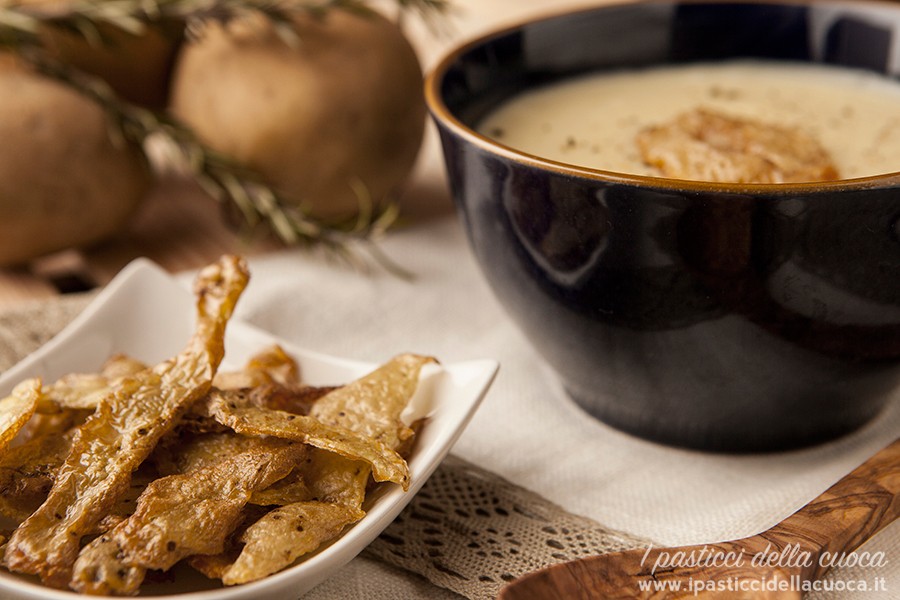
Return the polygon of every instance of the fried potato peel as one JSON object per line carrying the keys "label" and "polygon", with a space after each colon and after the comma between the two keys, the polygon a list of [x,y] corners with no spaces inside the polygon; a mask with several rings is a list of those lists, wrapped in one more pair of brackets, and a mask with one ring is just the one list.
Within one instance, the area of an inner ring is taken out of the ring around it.
{"label": "fried potato peel", "polygon": [[800,129],[729,116],[706,108],[698,108],[678,115],[672,122],[643,129],[636,137],[636,142],[645,163],[658,168],[665,177],[716,182],[739,183],[791,183],[839,180],[839,174],[829,154],[814,137]]}
{"label": "fried potato peel", "polygon": [[312,500],[313,494],[300,471],[296,469],[282,480],[265,489],[255,491],[251,497],[248,503],[260,506],[282,506],[302,501]]}
{"label": "fried potato peel", "polygon": [[0,457],[0,514],[19,522],[24,521],[45,499],[52,486],[56,471],[69,453],[74,435],[74,431],[69,431],[61,434],[51,431],[27,441],[10,449]]}
{"label": "fried potato peel", "polygon": [[79,429],[68,457],[60,468],[49,496],[42,506],[14,531],[5,551],[5,564],[13,571],[39,575],[46,584],[57,587],[68,585],[83,535],[94,527],[127,488],[132,473],[151,452],[160,438],[174,426],[179,416],[194,402],[207,392],[224,353],[224,330],[236,303],[248,280],[246,266],[239,258],[228,256],[201,271],[195,286],[197,317],[195,333],[184,350],[174,358],[121,381],[112,394],[100,402],[96,410]]}
{"label": "fried potato peel", "polygon": [[34,413],[41,398],[41,379],[29,379],[17,385],[10,395],[0,401],[0,452],[2,452],[25,425]]}
{"label": "fried potato peel", "polygon": [[61,410],[57,412],[40,412],[41,402],[39,402],[37,411],[19,432],[11,446],[23,444],[35,438],[51,439],[48,436],[65,434],[74,428],[82,424],[94,410]]}
{"label": "fried potato peel", "polygon": [[[341,427],[381,442],[394,450],[413,435],[413,430],[406,426],[400,417],[416,390],[422,368],[427,364],[436,363],[435,358],[411,354],[403,354],[395,357],[371,373],[320,398],[312,407],[310,416],[326,423]],[[362,463],[331,453],[318,452],[311,455],[311,460],[307,463],[305,477],[315,497],[355,507],[361,506],[369,473]]]}
{"label": "fried potato peel", "polygon": [[132,358],[122,355],[117,355],[108,360],[100,373],[78,373],[66,375],[55,382],[44,390],[45,402],[42,403],[41,408],[50,412],[61,409],[95,409],[99,402],[109,396],[113,388],[120,383],[124,378],[136,375],[148,367],[142,363]]}
{"label": "fried potato peel", "polygon": [[250,358],[243,370],[232,372],[222,372],[217,374],[213,385],[220,389],[244,389],[257,387],[272,383],[276,383],[286,387],[300,386],[300,379],[299,368],[295,360],[290,356],[279,345],[273,345]]}
{"label": "fried potato peel", "polygon": [[350,506],[361,507],[365,498],[366,487],[369,479],[369,470],[364,462],[354,461],[333,453],[319,450],[313,450],[307,463],[302,466],[300,471],[309,488],[313,498],[318,500]]}
{"label": "fried potato peel", "polygon": [[[235,563],[224,572],[222,579],[227,586],[259,579],[292,564],[297,558],[319,546],[307,542],[313,534],[329,539],[337,536],[346,526],[363,517],[362,505],[370,470],[368,464],[319,449],[312,452],[301,472],[316,501],[289,504],[279,507],[248,528],[242,537],[245,545]],[[421,370],[424,365],[436,362],[434,358],[403,353],[371,373],[329,393],[315,402],[310,411],[310,416],[324,423],[340,427],[376,440],[393,450],[414,433],[402,422],[401,415],[417,388]],[[274,534],[293,541],[290,546],[268,544],[263,541]],[[298,551],[312,545],[310,550]]]}
{"label": "fried potato peel", "polygon": [[360,508],[322,502],[300,502],[274,509],[248,528],[241,538],[246,545],[235,563],[226,569],[222,575],[224,585],[232,585],[254,581],[279,570],[285,566],[292,563],[299,557],[315,550],[322,544],[338,536],[345,527],[361,519],[365,514]]}
{"label": "fried potato peel", "polygon": [[205,576],[209,579],[221,579],[237,558],[239,551],[225,552],[213,555],[196,555],[188,559],[188,564],[197,571]]}
{"label": "fried potato peel", "polygon": [[347,458],[364,461],[371,465],[375,481],[389,481],[402,485],[405,491],[409,484],[408,466],[399,454],[379,441],[368,438],[336,425],[325,425],[313,417],[295,414],[284,411],[253,407],[245,394],[238,392],[223,392],[214,390],[208,395],[206,407],[209,415],[217,421],[244,435],[266,435],[300,442],[339,454]]}
{"label": "fried potato peel", "polygon": [[[255,490],[265,488],[288,474],[303,455],[305,449],[299,445],[286,445],[278,441],[258,438],[252,447],[221,462],[182,474],[168,476],[152,481],[138,499],[135,512],[108,533],[95,539],[84,548],[75,563],[74,574],[69,587],[90,594],[131,594],[136,592],[142,580],[142,570],[151,569],[167,570],[184,557],[200,554],[214,554],[222,552],[227,537],[238,524],[244,507]],[[127,578],[117,576],[122,571],[130,574]]]}
{"label": "fried potato peel", "polygon": [[320,398],[312,407],[309,415],[326,424],[339,426],[381,442],[391,448],[397,448],[400,442],[409,438],[414,432],[402,423],[400,416],[416,389],[421,370],[424,365],[437,362],[434,358],[412,354],[402,354],[365,376]]}
{"label": "fried potato peel", "polygon": [[197,319],[194,334],[180,354],[151,368],[128,356],[114,356],[96,373],[70,374],[45,387],[38,379],[22,382],[0,405],[0,555],[0,565],[12,571],[38,575],[45,584],[89,594],[131,595],[182,560],[207,576],[234,585],[261,579],[311,554],[365,516],[364,503],[373,480],[409,486],[409,468],[402,455],[412,447],[414,432],[400,419],[418,385],[421,368],[435,359],[410,354],[400,355],[368,374],[342,387],[313,387],[303,383],[298,363],[279,346],[266,347],[237,372],[217,372],[224,355],[224,329],[249,278],[244,263],[236,257],[225,257],[199,273],[195,287]]}
{"label": "fried potato peel", "polygon": [[169,475],[181,473],[189,473],[196,470],[216,465],[257,447],[259,443],[258,437],[240,436],[231,431],[204,433],[192,436],[188,441],[177,440],[167,450],[165,459],[157,462],[157,467],[161,475]]}

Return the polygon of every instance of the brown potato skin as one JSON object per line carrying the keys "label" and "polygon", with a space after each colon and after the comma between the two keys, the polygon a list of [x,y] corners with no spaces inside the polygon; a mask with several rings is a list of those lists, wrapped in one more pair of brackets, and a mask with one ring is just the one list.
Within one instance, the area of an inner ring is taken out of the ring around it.
{"label": "brown potato skin", "polygon": [[109,135],[110,128],[103,110],[91,101],[65,86],[10,62],[7,57],[0,61],[0,142],[0,265],[13,265],[53,251],[92,244],[110,236],[124,225],[149,187],[151,175],[138,150],[123,144],[114,144]]}
{"label": "brown potato skin", "polygon": [[[43,26],[40,30],[40,41],[51,57],[105,80],[118,95],[130,102],[154,109],[162,109],[166,106],[172,68],[183,37],[184,23],[173,19],[166,19],[154,23],[138,36],[102,22],[97,23],[97,30],[102,40],[101,44],[89,42],[81,35],[55,27]],[[53,14],[65,9],[69,0],[18,0],[17,4],[33,11]]]}
{"label": "brown potato skin", "polygon": [[172,82],[171,110],[209,145],[259,172],[291,202],[305,204],[322,217],[356,213],[360,200],[352,185],[361,180],[373,201],[379,201],[396,191],[411,169],[421,143],[425,119],[421,69],[414,51],[397,25],[376,14],[359,15],[332,8],[320,21],[306,16],[294,21],[300,42],[293,48],[279,38],[271,24],[258,17],[231,23],[227,29],[210,24],[198,42],[183,46]]}
{"label": "brown potato skin", "polygon": [[174,26],[164,29],[149,28],[143,35],[135,36],[106,25],[101,25],[104,34],[110,41],[108,47],[95,47],[76,35],[55,31],[45,31],[42,36],[45,44],[52,56],[81,70],[104,79],[117,94],[127,101],[150,108],[163,109],[167,102],[169,81],[180,38]]}

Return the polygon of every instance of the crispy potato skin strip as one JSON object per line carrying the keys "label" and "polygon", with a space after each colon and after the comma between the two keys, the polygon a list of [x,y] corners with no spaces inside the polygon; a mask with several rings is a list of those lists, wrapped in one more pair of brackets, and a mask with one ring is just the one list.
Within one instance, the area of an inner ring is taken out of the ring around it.
{"label": "crispy potato skin strip", "polygon": [[[36,412],[20,431],[10,446],[11,449],[37,438],[49,435],[62,435],[71,430],[74,434],[73,427],[81,426],[94,410],[65,410],[49,414]],[[39,402],[38,411],[40,408],[41,402]]]}
{"label": "crispy potato skin strip", "polygon": [[249,392],[254,406],[282,410],[298,414],[307,414],[312,403],[337,388],[308,386],[301,383],[299,367],[295,360],[276,344],[252,356],[242,371],[218,373],[214,381],[214,387],[221,390],[235,391],[242,390]]}
{"label": "crispy potato skin strip", "polygon": [[285,411],[290,413],[304,415],[308,414],[312,406],[317,400],[336,389],[338,387],[315,387],[311,386],[299,387],[286,387],[279,385],[269,385],[250,390],[250,398],[253,405],[262,408]]}
{"label": "crispy potato skin strip", "polygon": [[397,448],[400,442],[410,437],[414,433],[400,421],[400,416],[416,389],[420,371],[425,364],[436,363],[435,358],[403,353],[367,375],[320,398],[310,410],[310,415],[323,423],[339,426],[381,442],[390,448]]}
{"label": "crispy potato skin strip", "polygon": [[251,357],[246,366],[244,372],[262,372],[268,374],[273,382],[286,386],[296,386],[300,384],[300,371],[296,360],[284,351],[285,350],[276,344]]}
{"label": "crispy potato skin strip", "polygon": [[117,502],[101,520],[95,529],[90,532],[91,535],[105,534],[114,528],[120,523],[134,513],[138,499],[150,483],[158,478],[155,470],[148,468],[146,461],[133,475],[129,487]]}
{"label": "crispy potato skin strip", "polygon": [[210,416],[238,433],[246,435],[266,435],[300,442],[339,454],[348,458],[367,462],[371,465],[376,481],[392,481],[407,489],[409,484],[408,466],[399,454],[384,444],[361,436],[343,427],[323,424],[313,417],[298,415],[282,411],[253,407],[245,394],[213,390],[208,397],[206,406]]}
{"label": "crispy potato skin strip", "polygon": [[290,564],[299,557],[315,550],[322,544],[338,536],[345,527],[361,519],[364,515],[362,510],[352,507],[321,502],[301,502],[274,509],[247,529],[242,538],[246,545],[236,562],[223,572],[222,580],[225,585],[234,585],[257,580]]}
{"label": "crispy potato skin strip", "polygon": [[224,353],[224,330],[236,303],[248,280],[246,265],[239,258],[228,256],[200,272],[195,287],[197,299],[197,325],[193,336],[184,350],[174,358],[122,381],[113,395],[99,404],[96,411],[78,430],[70,453],[60,470],[46,502],[14,532],[7,546],[5,560],[10,570],[39,575],[47,585],[62,587],[68,584],[83,534],[93,529],[128,487],[131,475],[189,406],[207,393]]}
{"label": "crispy potato skin strip", "polygon": [[[244,452],[251,451],[258,447],[260,441],[258,437],[239,436],[232,431],[228,430],[220,432],[203,433],[178,442],[173,442],[172,448],[167,448],[167,458],[156,465],[162,475],[185,474],[200,469],[217,465]],[[282,442],[283,446],[288,442]]]}
{"label": "crispy potato skin strip", "polygon": [[214,555],[196,555],[187,559],[190,566],[205,576],[210,579],[221,579],[230,566],[234,563],[237,558],[238,554],[226,552]]}
{"label": "crispy potato skin strip", "polygon": [[309,488],[314,500],[340,504],[360,508],[363,503],[370,474],[370,470],[365,463],[348,459],[342,456],[326,451],[314,449],[300,471]]}
{"label": "crispy potato skin strip", "polygon": [[[399,419],[419,384],[419,374],[426,364],[437,362],[434,358],[412,354],[401,354],[367,375],[319,399],[310,409],[310,417],[380,440],[392,449],[400,447],[414,432]],[[318,499],[358,507],[362,506],[369,477],[369,469],[363,463],[327,452],[313,452],[302,473],[314,496]]]}
{"label": "crispy potato skin strip", "polygon": [[[412,397],[418,385],[420,372],[424,365],[437,362],[434,358],[411,354],[402,354],[365,376],[320,398],[312,407],[310,416],[323,422],[344,428],[380,441],[395,450],[414,433],[404,425],[400,416]],[[323,500],[348,504],[357,507],[362,505],[369,474],[363,463],[325,452],[318,452],[313,454],[304,468],[304,477],[316,497]]]}
{"label": "crispy potato skin strip", "polygon": [[137,510],[115,534],[130,557],[146,568],[166,569],[185,556],[196,554],[211,554],[221,551],[226,536],[237,526],[242,510],[254,491],[268,487],[288,474],[306,451],[301,445],[283,445],[274,440],[259,439],[256,447],[241,453],[217,465],[213,465],[184,474],[167,477],[153,481],[138,500]]}
{"label": "crispy potato skin strip", "polygon": [[52,486],[56,471],[68,455],[74,435],[74,430],[61,433],[51,431],[31,439],[22,444],[9,449],[0,459],[0,514],[20,522],[24,521],[44,501]]}
{"label": "crispy potato skin strip", "polygon": [[[257,439],[254,446],[219,463],[184,474],[165,477],[151,482],[139,498],[135,512],[109,533],[94,540],[82,551],[76,562],[71,588],[91,594],[108,593],[123,595],[137,592],[142,579],[136,576],[125,578],[116,576],[117,571],[110,566],[117,560],[126,572],[133,568],[167,570],[184,557],[199,554],[215,554],[223,551],[226,539],[242,519],[244,507],[255,490],[265,488],[288,474],[306,451],[301,445],[286,445],[278,440]],[[117,553],[111,557],[107,549],[112,543],[117,547]]]}
{"label": "crispy potato skin strip", "polygon": [[95,409],[97,405],[111,394],[114,387],[121,383],[122,379],[136,375],[148,367],[142,363],[124,355],[115,355],[109,359],[103,367],[100,373],[75,373],[64,376],[45,389],[44,394],[47,401],[44,405],[51,404],[44,410],[61,409]]}
{"label": "crispy potato skin strip", "polygon": [[108,358],[101,369],[101,374],[109,380],[113,380],[135,375],[149,367],[148,365],[136,359],[125,354],[115,354]]}
{"label": "crispy potato skin strip", "polygon": [[[362,506],[370,471],[368,464],[320,449],[314,449],[299,471],[314,497],[313,501],[288,504],[274,510],[248,528],[241,538],[245,545],[235,563],[224,572],[222,579],[227,586],[256,580],[283,569],[301,556],[316,549],[323,543],[339,535],[344,528],[364,517]],[[436,360],[429,357],[405,354],[396,357],[375,371],[319,399],[310,409],[310,416],[323,422],[374,438],[393,450],[414,433],[399,418],[415,391],[422,367]]]}
{"label": "crispy potato skin strip", "polygon": [[20,383],[15,387],[10,395],[0,401],[0,457],[17,434],[25,425],[34,413],[41,398],[41,379],[30,379]]}
{"label": "crispy potato skin strip", "polygon": [[296,469],[282,480],[267,488],[255,491],[249,500],[249,504],[261,506],[281,506],[302,501],[308,501],[313,498],[313,494],[299,470]]}
{"label": "crispy potato skin strip", "polygon": [[[438,362],[434,358],[411,354],[402,354],[365,376],[320,398],[312,407],[310,416],[326,423],[345,428],[380,441],[392,449],[398,448],[413,434],[413,430],[404,425],[400,417],[417,388],[421,369],[427,364]],[[322,500],[360,507],[364,498],[370,470],[366,464],[326,452],[314,452],[304,466],[303,475],[315,497]]]}
{"label": "crispy potato skin strip", "polygon": [[104,533],[83,548],[76,561],[75,576],[72,586],[76,591],[91,595],[120,595],[136,593],[145,577],[147,569],[137,565],[129,564],[123,560],[124,552],[119,543],[110,533]]}
{"label": "crispy potato skin strip", "polygon": [[190,566],[210,579],[221,579],[225,571],[235,562],[241,551],[239,540],[248,527],[264,516],[271,508],[248,504],[244,509],[241,523],[226,540],[224,552],[213,555],[195,555],[188,558],[187,562]]}
{"label": "crispy potato skin strip", "polygon": [[224,372],[218,373],[214,381],[214,386],[220,389],[235,389],[252,388],[274,383],[293,388],[300,386],[300,376],[299,367],[295,360],[276,344],[252,356],[243,370],[235,372]]}

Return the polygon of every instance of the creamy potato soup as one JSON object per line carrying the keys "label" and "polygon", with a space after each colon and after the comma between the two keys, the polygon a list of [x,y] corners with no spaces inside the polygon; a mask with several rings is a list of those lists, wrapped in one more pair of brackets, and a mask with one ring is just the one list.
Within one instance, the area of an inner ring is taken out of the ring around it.
{"label": "creamy potato soup", "polygon": [[645,70],[587,75],[530,91],[513,98],[485,118],[477,130],[511,148],[565,163],[617,172],[661,176],[661,169],[648,163],[637,142],[642,131],[670,123],[686,113],[698,110],[797,130],[812,139],[827,152],[842,180],[900,171],[900,83],[872,73],[834,67],[785,62],[741,61],[654,68]]}

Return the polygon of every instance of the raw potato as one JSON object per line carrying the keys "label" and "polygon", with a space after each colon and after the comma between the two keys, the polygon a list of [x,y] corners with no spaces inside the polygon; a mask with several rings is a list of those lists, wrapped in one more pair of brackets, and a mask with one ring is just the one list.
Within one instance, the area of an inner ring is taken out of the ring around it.
{"label": "raw potato", "polygon": [[[123,98],[135,103],[153,108],[164,108],[168,98],[168,86],[175,57],[183,36],[183,23],[175,21],[159,21],[138,36],[102,22],[96,26],[103,43],[89,42],[81,35],[58,28],[44,26],[41,31],[41,41],[50,56],[86,72],[101,77]],[[15,0],[15,4],[33,10],[55,12],[62,10],[71,2],[67,0]]]}
{"label": "raw potato", "polygon": [[165,33],[155,29],[149,29],[142,36],[135,36],[107,26],[105,34],[111,41],[109,47],[94,47],[75,35],[55,32],[45,35],[45,43],[52,53],[62,61],[102,78],[123,98],[131,102],[153,108],[164,108],[167,102],[169,80],[178,45],[178,39],[176,33]]}
{"label": "raw potato", "polygon": [[105,239],[122,227],[147,191],[150,180],[149,172],[138,151],[123,144],[114,144],[109,135],[109,124],[103,111],[91,101],[65,86],[6,61],[0,61],[0,209],[0,265],[15,264],[40,255],[70,247],[84,246]]}
{"label": "raw potato", "polygon": [[356,14],[332,8],[320,21],[307,16],[296,19],[299,42],[293,48],[278,37],[272,25],[258,16],[231,23],[227,29],[210,25],[197,43],[184,46],[172,82],[172,111],[211,146],[259,172],[293,202],[306,204],[321,216],[355,214],[359,206],[358,186],[360,182],[376,202],[396,191],[411,170],[422,139],[425,115],[420,68],[415,53],[397,25],[376,14]]}

